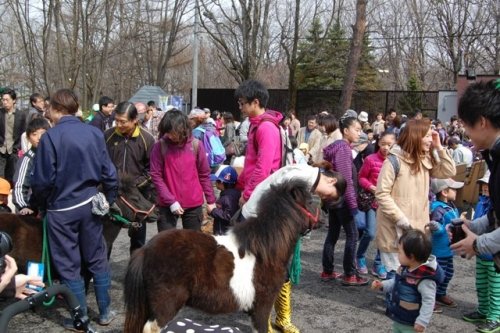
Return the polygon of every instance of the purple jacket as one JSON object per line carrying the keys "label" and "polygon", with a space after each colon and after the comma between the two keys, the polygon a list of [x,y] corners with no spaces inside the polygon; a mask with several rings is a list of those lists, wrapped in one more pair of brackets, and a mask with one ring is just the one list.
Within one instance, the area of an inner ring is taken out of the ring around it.
{"label": "purple jacket", "polygon": [[280,168],[282,155],[281,146],[281,138],[279,128],[279,123],[283,117],[278,111],[266,110],[265,113],[259,116],[250,118],[250,127],[248,135],[248,140],[245,158],[244,167],[238,179],[238,188],[243,190],[243,199],[248,200],[254,189],[259,184],[271,174]]}
{"label": "purple jacket", "polygon": [[152,150],[150,158],[150,175],[157,192],[157,201],[160,206],[169,207],[177,201],[182,208],[191,208],[201,206],[204,202],[203,193],[208,204],[212,204],[216,201],[210,179],[210,168],[209,168],[205,150],[202,143],[198,142],[197,147],[197,154],[194,150],[193,138],[191,136],[185,145],[179,146],[165,138],[166,146],[164,157],[162,155],[161,144],[161,140],[155,143]]}
{"label": "purple jacket", "polygon": [[350,146],[344,139],[338,140],[323,149],[324,159],[332,164],[334,170],[340,173],[344,176],[347,185],[344,197],[344,202],[349,210],[357,209],[357,201],[356,197],[357,187],[357,175],[353,160]]}

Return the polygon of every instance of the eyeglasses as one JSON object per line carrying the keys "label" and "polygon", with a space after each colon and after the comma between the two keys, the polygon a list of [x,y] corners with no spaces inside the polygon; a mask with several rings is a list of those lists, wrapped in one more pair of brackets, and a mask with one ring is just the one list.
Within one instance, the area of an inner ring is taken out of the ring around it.
{"label": "eyeglasses", "polygon": [[244,104],[245,104],[248,102],[239,100],[237,101],[239,108],[242,108]]}

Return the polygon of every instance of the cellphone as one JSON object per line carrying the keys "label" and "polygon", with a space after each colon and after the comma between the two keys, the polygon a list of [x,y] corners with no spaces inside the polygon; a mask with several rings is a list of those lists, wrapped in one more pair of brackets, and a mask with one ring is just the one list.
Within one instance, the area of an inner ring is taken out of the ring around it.
{"label": "cellphone", "polygon": [[[43,263],[28,261],[27,266],[27,275],[31,277],[38,277],[43,281],[45,267]],[[43,290],[44,288],[39,286],[30,284],[28,282],[27,287],[28,288],[38,292]]]}

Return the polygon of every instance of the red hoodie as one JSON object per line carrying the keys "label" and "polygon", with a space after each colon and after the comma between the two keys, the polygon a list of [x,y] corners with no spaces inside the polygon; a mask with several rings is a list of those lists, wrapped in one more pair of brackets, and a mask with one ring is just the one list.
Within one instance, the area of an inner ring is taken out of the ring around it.
{"label": "red hoodie", "polygon": [[248,141],[245,159],[244,167],[238,179],[238,188],[243,190],[242,196],[246,200],[248,200],[256,186],[262,182],[266,178],[281,167],[281,160],[282,156],[280,131],[278,126],[283,117],[279,112],[271,110],[267,110],[261,115],[250,118],[250,128],[248,134]]}

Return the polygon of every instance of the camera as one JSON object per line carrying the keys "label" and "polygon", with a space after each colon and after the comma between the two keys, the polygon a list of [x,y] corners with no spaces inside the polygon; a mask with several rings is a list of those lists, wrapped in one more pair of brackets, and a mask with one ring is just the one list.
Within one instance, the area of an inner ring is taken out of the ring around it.
{"label": "camera", "polygon": [[450,224],[450,225],[449,229],[452,235],[451,243],[453,244],[458,242],[466,238],[466,234],[462,228],[463,222],[464,224],[463,220],[459,219],[453,219]]}
{"label": "camera", "polygon": [[0,231],[0,275],[3,275],[5,271],[6,266],[5,259],[5,255],[6,255],[12,250],[13,246],[11,237],[6,233]]}

